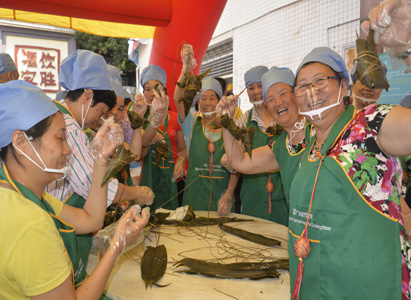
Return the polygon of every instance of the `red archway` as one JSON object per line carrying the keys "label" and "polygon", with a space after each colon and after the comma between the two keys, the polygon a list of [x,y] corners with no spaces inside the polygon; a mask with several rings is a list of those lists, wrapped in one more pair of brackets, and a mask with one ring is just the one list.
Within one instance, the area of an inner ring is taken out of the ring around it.
{"label": "red archway", "polygon": [[[115,1],[93,0],[74,0],[63,2],[58,2],[54,0],[0,0],[0,7],[17,10],[92,20],[121,23],[156,26],[153,41],[153,47],[149,63],[159,65],[165,70],[168,76],[167,90],[174,91],[174,81],[181,71],[181,63],[175,63],[180,60],[178,47],[183,40],[193,45],[198,65],[194,72],[198,73],[204,55],[227,0],[192,0],[188,1],[174,0],[131,0]],[[174,100],[169,105],[175,110]]]}

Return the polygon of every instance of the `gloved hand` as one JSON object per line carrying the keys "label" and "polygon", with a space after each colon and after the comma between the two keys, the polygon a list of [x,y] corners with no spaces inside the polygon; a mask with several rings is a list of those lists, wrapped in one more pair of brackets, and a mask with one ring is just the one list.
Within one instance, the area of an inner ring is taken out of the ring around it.
{"label": "gloved hand", "polygon": [[182,47],[181,54],[181,58],[183,63],[183,67],[182,71],[185,72],[189,72],[197,66],[196,60],[194,58],[194,52],[191,44],[184,44]]}
{"label": "gloved hand", "polygon": [[223,193],[218,202],[218,207],[217,214],[220,216],[226,216],[230,213],[232,206],[232,196],[233,192],[231,188],[227,188],[227,190]]}
{"label": "gloved hand", "polygon": [[120,219],[118,223],[112,240],[110,244],[110,250],[117,255],[121,255],[124,251],[127,245],[131,245],[137,241],[140,236],[145,225],[147,224],[149,216],[149,208],[143,210],[140,216],[141,207],[137,205],[133,205]]}
{"label": "gloved hand", "polygon": [[161,92],[161,97],[155,90],[154,93],[155,97],[153,101],[152,108],[151,106],[150,124],[153,128],[157,128],[161,126],[165,120],[166,117],[168,112],[169,102],[169,98],[165,93],[162,86],[160,84],[159,88]]}
{"label": "gloved hand", "polygon": [[216,107],[217,115],[220,116],[224,115],[224,114],[228,113],[229,117],[233,118],[237,105],[238,95],[233,95],[226,97],[222,97]]}
{"label": "gloved hand", "polygon": [[162,142],[166,143],[164,136],[161,134],[157,132],[154,137],[149,144],[150,145],[158,144]]}
{"label": "gloved hand", "polygon": [[173,177],[171,181],[174,183],[175,183],[177,179],[182,178],[184,175],[184,169],[186,161],[183,157],[179,156],[175,164],[174,168],[174,172]]}
{"label": "gloved hand", "polygon": [[154,196],[155,196],[153,192],[150,187],[144,186],[135,186],[136,188],[136,202],[140,205],[151,205],[153,202]]}
{"label": "gloved hand", "polygon": [[[370,21],[364,21],[361,25],[362,28],[367,34],[370,27],[375,30],[375,42],[385,47],[386,51],[391,58],[391,54],[395,57],[403,59],[406,64],[410,67],[411,65],[411,55],[405,57],[403,53],[411,48],[411,2],[407,0],[387,0],[372,9],[369,16]],[[392,65],[399,62],[391,59]],[[411,70],[407,68],[406,72]]]}
{"label": "gloved hand", "polygon": [[232,168],[230,161],[229,161],[226,153],[222,156],[221,161],[221,165],[225,168],[226,168],[228,172],[232,173],[236,173],[236,170]]}
{"label": "gloved hand", "polygon": [[143,117],[145,112],[146,112],[147,106],[147,105],[143,96],[141,93],[137,93],[135,97],[135,102],[131,110]]}
{"label": "gloved hand", "polygon": [[106,164],[115,148],[123,142],[123,131],[119,125],[115,123],[113,117],[109,117],[111,118],[107,119],[97,133],[94,139],[90,144],[88,149],[91,155],[95,160],[98,163],[102,165]]}

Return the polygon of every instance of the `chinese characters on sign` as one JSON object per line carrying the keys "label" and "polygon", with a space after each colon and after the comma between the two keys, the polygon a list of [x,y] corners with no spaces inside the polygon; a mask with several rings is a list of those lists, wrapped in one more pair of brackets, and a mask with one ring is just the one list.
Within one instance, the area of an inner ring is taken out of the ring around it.
{"label": "chinese characters on sign", "polygon": [[41,88],[45,93],[57,93],[60,89],[58,81],[58,73],[60,65],[60,49],[15,45],[15,61],[20,74],[20,78],[28,82]]}

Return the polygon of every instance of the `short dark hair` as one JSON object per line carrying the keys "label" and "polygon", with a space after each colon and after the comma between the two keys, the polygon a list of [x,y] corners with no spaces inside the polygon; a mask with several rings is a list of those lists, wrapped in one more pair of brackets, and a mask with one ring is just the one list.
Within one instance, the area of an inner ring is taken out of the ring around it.
{"label": "short dark hair", "polygon": [[[93,92],[93,102],[91,107],[93,107],[99,103],[103,103],[107,105],[109,108],[109,110],[113,109],[116,104],[117,97],[114,91],[108,90],[92,90]],[[69,91],[67,95],[67,98],[72,102],[76,102],[85,91],[84,89],[76,89],[78,90]]]}
{"label": "short dark hair", "polygon": [[[52,119],[58,112],[56,112],[56,113],[42,120],[24,132],[26,133],[27,137],[31,137],[34,141],[44,135],[44,134],[48,129],[51,125]],[[6,162],[6,158],[8,150],[9,150],[19,165],[20,163],[16,155],[15,150],[12,143],[10,143],[10,144],[0,149],[0,157],[2,161]]]}

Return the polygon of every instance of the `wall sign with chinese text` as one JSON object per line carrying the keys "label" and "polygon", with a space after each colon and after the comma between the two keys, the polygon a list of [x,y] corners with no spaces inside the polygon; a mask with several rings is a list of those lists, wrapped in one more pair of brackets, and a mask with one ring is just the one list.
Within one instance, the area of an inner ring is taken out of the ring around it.
{"label": "wall sign with chinese text", "polygon": [[58,79],[58,75],[61,58],[60,49],[23,45],[15,45],[15,62],[21,77],[19,78],[37,86],[47,93],[55,93],[60,89]]}

